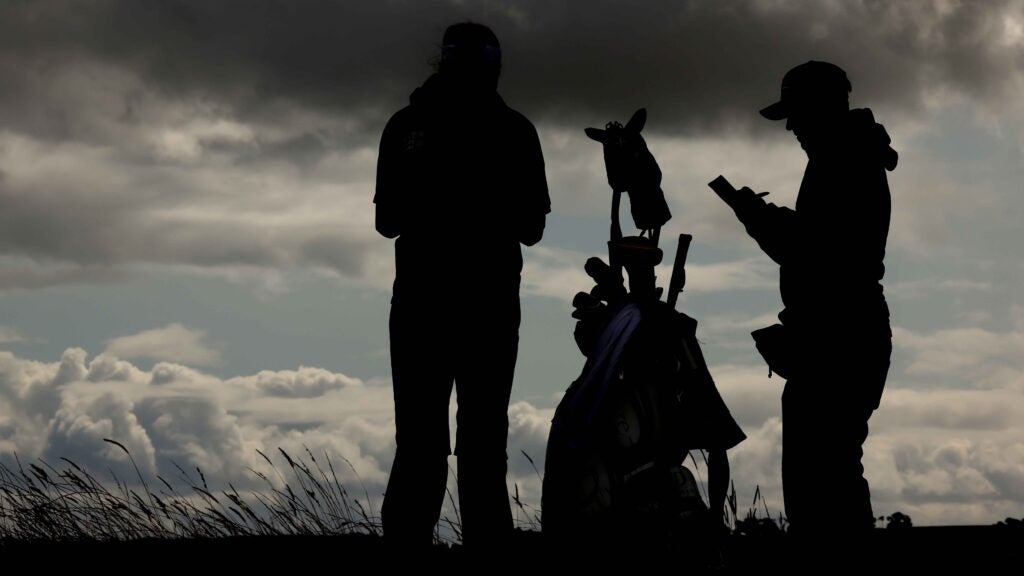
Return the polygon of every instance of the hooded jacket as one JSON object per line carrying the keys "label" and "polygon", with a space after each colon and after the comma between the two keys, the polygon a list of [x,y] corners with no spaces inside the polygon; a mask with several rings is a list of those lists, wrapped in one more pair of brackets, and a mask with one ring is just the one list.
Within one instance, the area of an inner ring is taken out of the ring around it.
{"label": "hooded jacket", "polygon": [[542,215],[550,212],[543,157],[535,128],[524,116],[508,107],[494,90],[469,96],[448,84],[443,76],[433,75],[410,95],[410,104],[391,117],[381,139],[374,203],[386,205],[401,215],[401,233],[396,242],[396,294],[400,285],[405,294],[436,295],[438,289],[457,298],[504,287],[518,290],[522,259],[516,224],[529,215]]}
{"label": "hooded jacket", "polygon": [[780,290],[785,309],[779,316],[782,323],[804,339],[836,336],[854,326],[856,334],[889,334],[889,313],[880,282],[884,274],[884,258],[891,211],[891,200],[886,173],[896,167],[897,155],[883,126],[875,122],[870,109],[856,109],[850,111],[828,140],[807,153],[809,158],[794,210],[759,201],[738,215],[749,233],[772,259],[780,264]]}

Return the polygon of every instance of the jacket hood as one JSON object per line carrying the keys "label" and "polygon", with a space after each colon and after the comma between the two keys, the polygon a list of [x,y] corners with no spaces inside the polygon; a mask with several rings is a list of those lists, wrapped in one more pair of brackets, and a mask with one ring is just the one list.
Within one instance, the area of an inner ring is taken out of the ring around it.
{"label": "jacket hood", "polygon": [[479,109],[495,106],[504,106],[504,102],[495,90],[475,97],[471,97],[456,90],[444,77],[436,73],[430,76],[423,84],[412,92],[409,99],[411,106],[418,109],[441,110],[456,112],[474,108]]}
{"label": "jacket hood", "polygon": [[444,89],[441,85],[443,82],[438,74],[433,74],[420,86],[415,89],[410,95],[409,100],[411,105],[415,107],[433,107],[438,102],[444,99],[441,93]]}
{"label": "jacket hood", "polygon": [[870,109],[865,108],[849,110],[849,122],[853,138],[868,148],[874,150],[879,164],[889,171],[895,170],[898,159],[898,154],[895,149],[891,147],[891,140],[883,125],[876,122]]}

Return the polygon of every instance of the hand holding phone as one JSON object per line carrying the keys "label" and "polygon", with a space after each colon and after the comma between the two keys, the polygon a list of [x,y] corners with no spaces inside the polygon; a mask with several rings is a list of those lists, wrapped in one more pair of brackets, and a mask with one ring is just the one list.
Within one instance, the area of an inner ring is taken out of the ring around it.
{"label": "hand holding phone", "polygon": [[720,175],[708,184],[716,194],[732,208],[739,215],[758,204],[764,204],[763,197],[769,194],[765,192],[755,194],[750,188],[744,187],[738,190],[723,176]]}

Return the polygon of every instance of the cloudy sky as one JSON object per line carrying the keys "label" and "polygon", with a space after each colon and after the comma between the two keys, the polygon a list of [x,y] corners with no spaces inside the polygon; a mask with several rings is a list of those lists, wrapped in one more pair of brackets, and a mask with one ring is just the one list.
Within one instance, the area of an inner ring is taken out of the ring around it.
{"label": "cloudy sky", "polygon": [[147,472],[161,471],[172,461],[201,468],[214,479],[244,482],[262,450],[308,448],[349,458],[372,493],[381,493],[393,451],[387,323],[393,264],[392,244],[373,231],[373,182],[380,134],[387,119],[428,75],[445,25],[468,18],[490,24],[503,43],[502,95],[536,123],[544,149],[553,208],[542,244],[526,250],[521,350],[511,411],[511,477],[526,498],[539,499],[539,484],[521,449],[541,464],[551,410],[583,364],[572,340],[571,295],[590,286],[581,270],[586,257],[603,253],[609,196],[600,150],[582,131],[648,107],[647,141],[665,173],[663,186],[675,216],[663,235],[694,234],[682,309],[701,321],[699,333],[719,388],[750,438],[731,454],[741,508],[760,485],[771,507],[781,507],[779,378],[770,379],[748,336],[778,313],[777,271],[705,184],[720,173],[792,205],[806,159],[793,137],[756,113],[775,99],[785,70],[809,59],[829,60],[848,70],[853,107],[870,107],[892,137],[901,162],[890,178],[894,205],[884,284],[893,314],[895,353],[883,405],[873,418],[865,459],[877,514],[904,511],[918,524],[983,523],[1024,515],[1024,239],[1024,98],[1024,3],[996,1],[817,2],[551,1],[273,1],[99,0],[92,2],[14,0],[0,4],[0,455],[56,459],[64,455],[103,471],[121,458],[101,438],[124,441]]}

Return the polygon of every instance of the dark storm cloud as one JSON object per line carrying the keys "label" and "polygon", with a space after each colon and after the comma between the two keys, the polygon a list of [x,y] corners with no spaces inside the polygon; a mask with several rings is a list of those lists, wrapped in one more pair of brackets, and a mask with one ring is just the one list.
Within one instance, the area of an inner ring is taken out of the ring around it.
{"label": "dark storm cloud", "polygon": [[[0,187],[0,250],[9,254],[88,265],[92,268],[105,268],[121,262],[186,263],[210,267],[232,264],[271,268],[285,267],[291,264],[322,266],[347,274],[358,274],[362,263],[355,255],[365,251],[365,242],[351,233],[336,230],[334,225],[307,221],[265,225],[232,217],[226,207],[218,206],[205,219],[162,217],[160,209],[174,202],[162,201],[128,187],[106,197],[101,190],[87,186],[78,193],[57,183],[58,190],[22,190]],[[52,280],[77,279],[66,269],[65,276],[55,275]],[[186,202],[201,203],[201,198],[185,197]],[[4,275],[0,272],[0,286],[6,286]],[[166,184],[160,190],[173,190],[172,185]],[[181,196],[169,194],[174,199],[181,201]]]}
{"label": "dark storm cloud", "polygon": [[[854,104],[886,109],[881,118],[913,117],[924,99],[935,93],[961,93],[995,109],[1020,82],[1022,9],[1013,3],[867,2],[615,2],[604,0],[559,2],[347,1],[161,1],[99,0],[92,2],[25,1],[0,3],[0,255],[24,264],[16,274],[0,268],[0,289],[102,279],[127,265],[150,264],[220,269],[234,266],[274,271],[292,268],[324,268],[347,278],[363,278],[389,251],[373,232],[371,196],[376,147],[384,121],[428,74],[446,24],[467,19],[486,22],[496,30],[504,46],[503,95],[545,129],[556,123],[572,130],[626,116],[639,105],[650,108],[651,131],[702,136],[776,128],[758,118],[755,110],[777,98],[780,77],[790,66],[814,57],[845,65],[854,82]],[[549,164],[552,184],[561,184],[566,164],[556,153]]]}
{"label": "dark storm cloud", "polygon": [[[912,111],[929,92],[945,87],[988,101],[1003,99],[1014,82],[1006,74],[1024,62],[1021,44],[1008,43],[1006,15],[1015,5],[1007,2],[658,2],[630,3],[607,0],[487,2],[368,1],[107,1],[88,2],[10,2],[0,8],[0,69],[7,80],[0,90],[4,121],[53,137],[67,137],[79,122],[73,109],[19,110],[32,105],[32,92],[53,70],[85,61],[102,61],[140,76],[146,86],[168,95],[207,98],[244,118],[271,120],[282,101],[359,117],[375,127],[427,73],[445,24],[468,18],[490,23],[503,41],[506,69],[505,93],[514,104],[539,118],[577,123],[624,115],[642,104],[654,110],[660,126],[705,131],[752,122],[756,110],[776,97],[781,75],[791,66],[811,58],[831,60],[847,68],[854,82],[854,101]],[[123,122],[133,121],[133,93],[122,94]]]}
{"label": "dark storm cloud", "polygon": [[[251,119],[276,115],[281,100],[342,112],[373,107],[373,103],[408,78],[419,76],[433,48],[437,31],[423,23],[418,2],[313,2],[241,1],[203,2],[103,0],[96,2],[9,2],[0,7],[0,69],[7,80],[0,91],[5,123],[20,124],[31,120],[33,132],[56,138],[74,137],[74,129],[82,122],[71,108],[36,109],[28,118],[18,113],[18,108],[33,108],[34,93],[63,67],[99,61],[139,76],[145,87],[171,98],[201,98]],[[136,104],[138,92],[119,94],[123,122],[137,121]],[[442,20],[455,18],[455,12],[447,8]]]}

